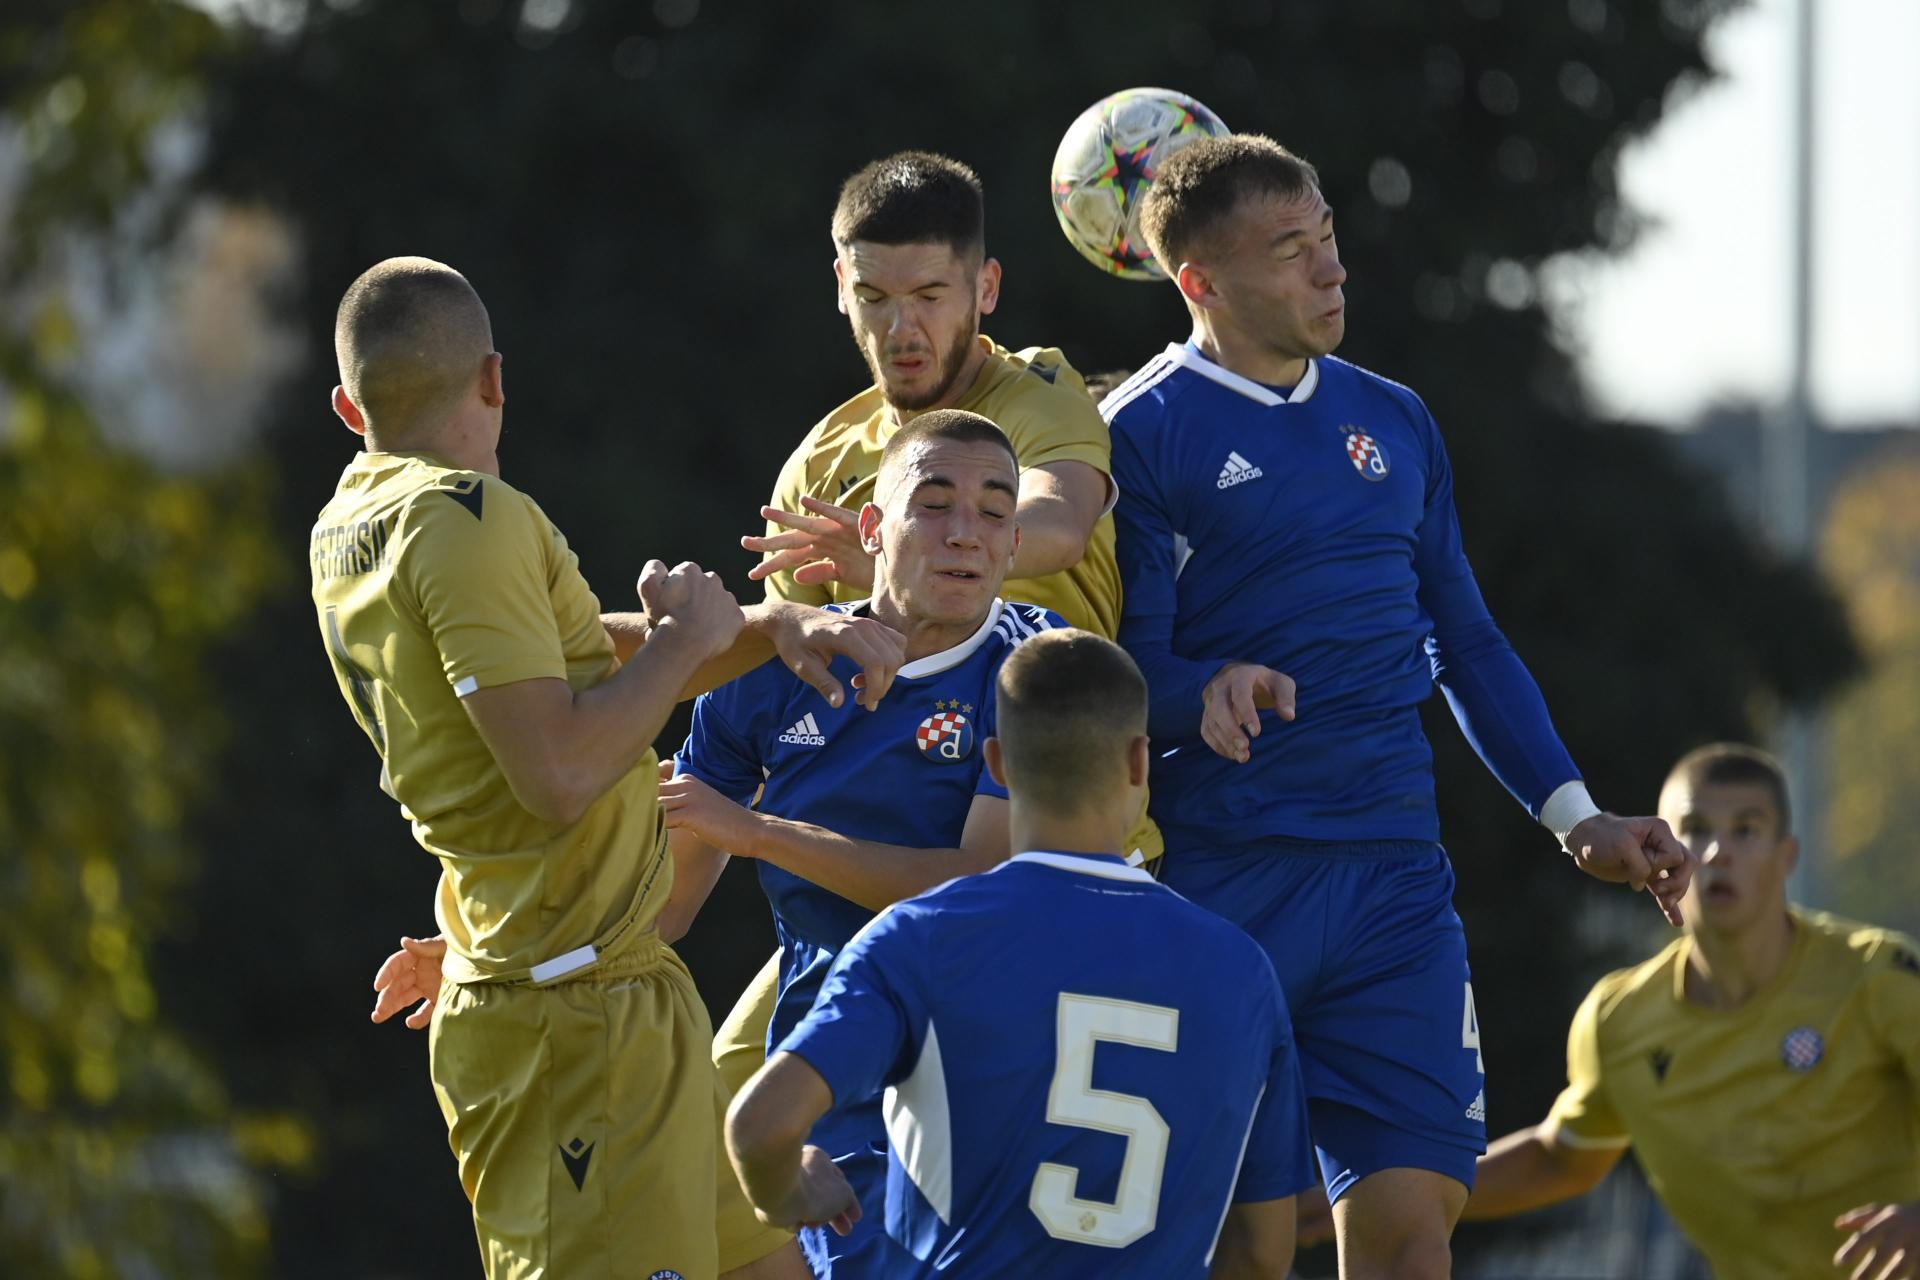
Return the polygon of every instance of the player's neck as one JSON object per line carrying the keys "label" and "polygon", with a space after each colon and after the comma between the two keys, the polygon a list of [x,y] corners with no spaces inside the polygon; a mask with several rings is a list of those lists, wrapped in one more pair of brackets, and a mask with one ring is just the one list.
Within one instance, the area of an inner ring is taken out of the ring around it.
{"label": "player's neck", "polygon": [[985,615],[958,623],[935,622],[912,617],[891,597],[882,585],[877,587],[869,607],[870,616],[900,632],[906,639],[905,662],[913,662],[958,646],[980,630],[985,620]]}
{"label": "player's neck", "polygon": [[1017,792],[1010,797],[1009,830],[1013,851],[1044,851],[1122,856],[1130,824],[1118,815],[1119,805],[1100,806],[1090,813],[1068,814],[1046,811],[1022,802]]}
{"label": "player's neck", "polygon": [[1790,914],[1783,909],[1777,916],[1770,915],[1764,923],[1735,934],[1697,928],[1692,934],[1685,979],[1687,997],[1691,1002],[1712,1008],[1727,1009],[1739,1008],[1774,981],[1788,962],[1793,946],[1795,927]]}
{"label": "player's neck", "polygon": [[367,452],[427,453],[447,463],[455,469],[473,471],[498,477],[500,472],[497,454],[498,428],[487,429],[488,424],[469,421],[462,416],[429,430],[414,430],[389,437],[370,429],[364,438]]}
{"label": "player's neck", "polygon": [[1205,311],[1196,311],[1196,344],[1207,359],[1235,374],[1269,386],[1294,387],[1305,377],[1308,363],[1305,356],[1291,356],[1275,351],[1271,345],[1242,333],[1234,327],[1217,322]]}

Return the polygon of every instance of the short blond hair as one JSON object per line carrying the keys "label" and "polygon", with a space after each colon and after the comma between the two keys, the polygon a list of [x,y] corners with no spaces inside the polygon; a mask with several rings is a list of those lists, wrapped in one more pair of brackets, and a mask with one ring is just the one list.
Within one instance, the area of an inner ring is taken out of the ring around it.
{"label": "short blond hair", "polygon": [[476,291],[459,271],[426,257],[390,257],[367,270],[349,286],[338,308],[334,338],[341,383],[373,432],[390,440],[404,437],[452,410],[474,383],[493,348],[489,316]]}

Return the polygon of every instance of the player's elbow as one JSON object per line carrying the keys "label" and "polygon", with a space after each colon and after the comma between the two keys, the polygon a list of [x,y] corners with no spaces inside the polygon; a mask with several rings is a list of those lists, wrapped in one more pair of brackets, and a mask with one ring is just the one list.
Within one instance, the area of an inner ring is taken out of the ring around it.
{"label": "player's elbow", "polygon": [[783,1105],[773,1090],[761,1087],[763,1074],[748,1082],[729,1107],[724,1128],[725,1145],[736,1167],[756,1167],[786,1151],[796,1151],[804,1142],[812,1124],[795,1108]]}
{"label": "player's elbow", "polygon": [[579,771],[569,769],[555,761],[520,771],[519,776],[510,776],[508,780],[516,799],[527,812],[544,822],[562,826],[571,826],[582,818],[597,797]]}

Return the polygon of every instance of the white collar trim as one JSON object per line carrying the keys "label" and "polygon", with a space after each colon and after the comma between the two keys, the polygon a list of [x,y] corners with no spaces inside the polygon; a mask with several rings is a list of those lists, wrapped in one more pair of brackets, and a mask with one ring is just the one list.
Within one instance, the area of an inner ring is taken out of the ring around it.
{"label": "white collar trim", "polygon": [[962,663],[982,645],[999,620],[1005,603],[996,596],[980,628],[960,644],[908,663],[899,668],[895,678],[906,679],[918,679],[948,670]]}
{"label": "white collar trim", "polygon": [[1141,868],[1127,865],[1117,865],[1102,859],[1057,852],[1031,851],[1014,854],[1008,863],[1027,862],[1110,879],[1154,884],[1158,883],[1153,876]]}
{"label": "white collar trim", "polygon": [[1319,378],[1318,360],[1308,359],[1306,373],[1288,396],[1282,396],[1265,385],[1233,372],[1210,360],[1185,344],[1170,344],[1166,353],[1169,358],[1203,376],[1262,404],[1272,406],[1303,403],[1311,398],[1317,389]]}

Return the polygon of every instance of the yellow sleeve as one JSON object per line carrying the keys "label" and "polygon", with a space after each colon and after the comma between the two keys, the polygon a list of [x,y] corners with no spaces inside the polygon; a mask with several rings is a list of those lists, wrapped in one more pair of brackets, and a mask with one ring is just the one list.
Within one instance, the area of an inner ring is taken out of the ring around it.
{"label": "yellow sleeve", "polygon": [[[801,497],[807,495],[807,467],[816,433],[811,431],[788,458],[779,475],[768,505],[790,512],[802,512]],[[770,602],[789,601],[822,606],[832,602],[833,594],[825,584],[803,585],[794,581],[791,571],[783,570],[764,579],[765,599]],[[768,537],[790,531],[769,520],[765,529]]]}
{"label": "yellow sleeve", "polygon": [[1079,375],[1057,350],[1030,348],[1015,354],[1014,360],[1027,366],[1019,377],[1029,382],[1018,396],[1011,397],[1000,422],[1013,445],[1022,471],[1066,461],[1084,462],[1107,476],[1111,471],[1111,443],[1108,429]]}
{"label": "yellow sleeve", "polygon": [[1603,982],[1592,990],[1574,1015],[1568,1038],[1568,1083],[1550,1111],[1545,1127],[1554,1132],[1556,1140],[1568,1146],[1612,1148],[1630,1145],[1630,1136],[1605,1092],[1599,1045],[1600,1006],[1607,984]]}
{"label": "yellow sleeve", "polygon": [[1901,1063],[1916,1096],[1920,1096],[1920,946],[1912,939],[1897,933],[1886,933],[1877,940],[1867,956],[1867,1003],[1873,1027],[1894,1057]]}
{"label": "yellow sleeve", "polygon": [[454,481],[472,488],[423,491],[410,502],[405,518],[407,527],[399,564],[403,579],[440,655],[445,676],[457,694],[537,678],[567,678],[567,664],[550,591],[549,559],[553,540],[543,520],[524,497],[495,478]]}

